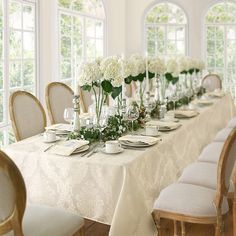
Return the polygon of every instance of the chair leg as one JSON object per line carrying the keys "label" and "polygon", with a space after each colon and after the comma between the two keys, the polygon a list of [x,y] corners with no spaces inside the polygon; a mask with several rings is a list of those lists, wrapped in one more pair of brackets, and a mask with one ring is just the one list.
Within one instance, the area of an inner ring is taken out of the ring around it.
{"label": "chair leg", "polygon": [[233,231],[235,236],[236,234],[236,196],[234,196],[233,203],[233,212],[232,210],[233,214],[232,212],[233,218]]}
{"label": "chair leg", "polygon": [[222,221],[221,209],[217,209],[217,222],[215,226],[215,236],[222,236],[222,224],[223,226]]}
{"label": "chair leg", "polygon": [[174,222],[174,236],[178,236],[178,223],[175,219]]}
{"label": "chair leg", "polygon": [[185,222],[181,221],[181,235],[184,236],[186,235]]}
{"label": "chair leg", "polygon": [[162,236],[161,220],[160,215],[158,213],[158,212],[153,211],[152,214],[153,219],[155,223],[158,233],[157,235],[160,236]]}

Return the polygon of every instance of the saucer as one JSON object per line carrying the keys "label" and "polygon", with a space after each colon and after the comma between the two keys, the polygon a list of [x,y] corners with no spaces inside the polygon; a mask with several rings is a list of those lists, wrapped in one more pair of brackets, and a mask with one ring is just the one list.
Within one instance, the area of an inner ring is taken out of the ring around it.
{"label": "saucer", "polygon": [[106,154],[117,154],[123,152],[124,150],[122,147],[118,148],[119,149],[115,151],[117,152],[107,152],[105,147],[101,149],[101,153],[102,152]]}
{"label": "saucer", "polygon": [[46,143],[53,143],[58,141],[62,138],[59,137],[56,137],[56,139],[52,141],[47,141],[43,139],[43,142]]}

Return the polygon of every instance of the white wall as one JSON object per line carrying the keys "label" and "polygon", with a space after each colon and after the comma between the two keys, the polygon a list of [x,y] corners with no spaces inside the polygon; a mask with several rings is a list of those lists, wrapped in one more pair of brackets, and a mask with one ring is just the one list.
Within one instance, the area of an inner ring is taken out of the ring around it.
{"label": "white wall", "polygon": [[[126,18],[127,22],[126,27],[126,43],[127,53],[130,54],[137,52],[143,53],[144,51],[144,17],[146,13],[151,7],[160,2],[164,2],[165,1],[141,0],[126,0],[126,8],[127,14]],[[175,3],[184,9],[186,13],[189,20],[189,41],[188,49],[189,55],[195,57],[199,57],[203,56],[202,51],[202,18],[206,10],[210,6],[219,0],[170,0],[170,2]]]}

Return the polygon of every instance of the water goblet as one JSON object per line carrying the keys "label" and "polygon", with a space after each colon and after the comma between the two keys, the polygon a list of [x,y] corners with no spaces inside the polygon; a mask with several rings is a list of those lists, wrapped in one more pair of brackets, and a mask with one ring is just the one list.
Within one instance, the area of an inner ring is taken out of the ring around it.
{"label": "water goblet", "polygon": [[137,106],[133,105],[132,105],[128,107],[127,114],[127,119],[132,122],[132,134],[134,131],[134,121],[138,119],[139,117],[139,108]]}
{"label": "water goblet", "polygon": [[65,108],[64,112],[64,116],[63,116],[65,121],[69,123],[71,125],[72,125],[74,117],[74,109],[72,108]]}

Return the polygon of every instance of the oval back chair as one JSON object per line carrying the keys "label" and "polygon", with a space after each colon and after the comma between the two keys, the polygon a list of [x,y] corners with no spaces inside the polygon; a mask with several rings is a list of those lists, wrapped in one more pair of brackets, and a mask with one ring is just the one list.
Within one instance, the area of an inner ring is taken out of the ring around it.
{"label": "oval back chair", "polygon": [[222,89],[222,82],[219,76],[220,75],[214,74],[209,74],[205,76],[202,80],[202,87],[206,89],[209,92],[211,92],[217,89]]}
{"label": "oval back chair", "polygon": [[55,235],[60,236],[84,236],[84,221],[81,217],[59,209],[41,205],[30,205],[26,206],[26,189],[23,177],[15,164],[4,152],[0,151],[0,187],[1,191],[0,202],[0,235],[8,234],[12,230],[15,236],[51,236]]}
{"label": "oval back chair", "polygon": [[16,140],[19,141],[26,138],[30,137],[43,132],[46,126],[46,115],[44,109],[38,99],[33,95],[25,91],[16,91],[10,96],[9,107],[10,118],[12,123],[13,131],[15,135]]}
{"label": "oval back chair", "polygon": [[45,97],[48,114],[51,124],[61,123],[65,123],[63,116],[65,108],[73,107],[73,103],[72,102],[74,93],[72,89],[67,85],[63,83],[59,82],[53,82],[49,84],[48,84],[45,91]]}

